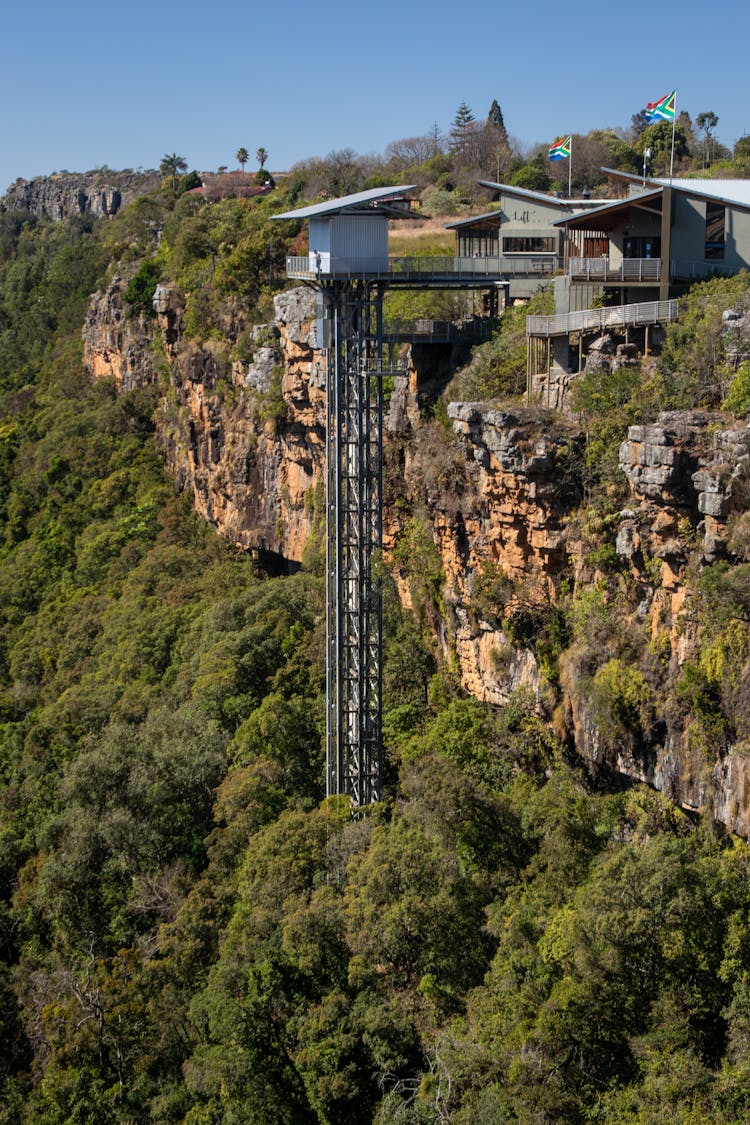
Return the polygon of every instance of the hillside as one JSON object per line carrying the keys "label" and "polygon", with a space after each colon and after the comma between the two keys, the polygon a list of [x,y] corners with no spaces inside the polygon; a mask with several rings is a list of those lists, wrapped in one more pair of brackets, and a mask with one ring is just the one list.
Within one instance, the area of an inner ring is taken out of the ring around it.
{"label": "hillside", "polygon": [[24,210],[0,212],[0,376],[3,442],[0,475],[2,906],[1,1122],[492,1122],[497,1121],[738,1122],[748,1119],[747,1028],[750,1019],[746,754],[750,622],[747,610],[747,277],[696,287],[657,364],[597,368],[580,379],[575,420],[527,407],[517,398],[519,311],[474,354],[412,347],[388,411],[385,718],[388,800],[356,821],[338,801],[323,801],[322,389],[310,332],[309,296],[283,287],[281,263],[300,233],[269,221],[290,196],[207,203],[159,190],[105,220],[87,212],[57,224]]}

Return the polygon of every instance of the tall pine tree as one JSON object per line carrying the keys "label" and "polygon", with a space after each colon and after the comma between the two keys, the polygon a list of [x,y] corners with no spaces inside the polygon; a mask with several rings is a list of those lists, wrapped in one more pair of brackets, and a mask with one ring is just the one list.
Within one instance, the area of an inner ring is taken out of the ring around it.
{"label": "tall pine tree", "polygon": [[497,131],[497,142],[508,144],[508,136],[501,108],[496,99],[493,99],[488,115],[488,125]]}
{"label": "tall pine tree", "polygon": [[468,135],[472,132],[477,120],[467,102],[462,101],[459,106],[452,122],[450,133],[450,146],[452,151],[459,151],[465,147]]}

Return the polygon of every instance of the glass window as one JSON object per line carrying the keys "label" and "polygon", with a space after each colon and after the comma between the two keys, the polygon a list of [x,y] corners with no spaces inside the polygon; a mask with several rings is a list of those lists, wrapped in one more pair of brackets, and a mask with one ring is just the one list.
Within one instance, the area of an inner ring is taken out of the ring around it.
{"label": "glass window", "polygon": [[725,243],[725,206],[719,203],[707,202],[706,207],[705,254],[705,260],[723,260]]}
{"label": "glass window", "polygon": [[660,237],[650,236],[633,236],[624,238],[623,247],[623,257],[630,259],[646,259],[659,258],[661,255],[661,241]]}
{"label": "glass window", "polygon": [[555,253],[556,247],[556,237],[522,237],[507,237],[503,238],[503,253]]}
{"label": "glass window", "polygon": [[467,257],[471,256],[492,257],[497,256],[497,236],[492,233],[472,233],[459,236],[459,255]]}

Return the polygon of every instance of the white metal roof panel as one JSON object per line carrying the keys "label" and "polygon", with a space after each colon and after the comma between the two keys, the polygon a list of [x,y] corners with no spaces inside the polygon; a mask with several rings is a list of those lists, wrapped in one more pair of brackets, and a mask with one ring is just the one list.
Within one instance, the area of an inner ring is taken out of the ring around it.
{"label": "white metal roof panel", "polygon": [[[750,179],[710,179],[686,177],[675,177],[671,179],[664,177],[646,177],[645,184],[649,187],[670,187],[688,193],[704,197],[716,198],[729,203],[733,202],[743,206],[750,206]],[[601,168],[605,173],[630,183],[643,183],[642,176],[607,168]]]}
{"label": "white metal roof panel", "polygon": [[481,180],[477,180],[479,185],[533,201],[554,205],[567,209],[586,209],[596,207],[601,201],[593,199],[575,199],[563,198],[550,194],[522,188],[513,185]]}
{"label": "white metal roof panel", "polygon": [[387,200],[414,190],[416,185],[396,185],[396,186],[372,189],[300,208],[273,216],[274,219],[299,219],[330,215]]}
{"label": "white metal roof panel", "polygon": [[675,178],[671,182],[667,179],[661,179],[655,182],[686,192],[737,203],[744,206],[750,206],[750,180],[724,179],[705,180],[689,178]]}

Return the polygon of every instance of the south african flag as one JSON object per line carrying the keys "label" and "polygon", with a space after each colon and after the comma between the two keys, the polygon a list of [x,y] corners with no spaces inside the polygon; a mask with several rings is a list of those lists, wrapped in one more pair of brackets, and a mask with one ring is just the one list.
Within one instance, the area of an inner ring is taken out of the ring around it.
{"label": "south african flag", "polygon": [[667,121],[674,121],[675,115],[676,89],[656,102],[648,103],[644,112],[650,125],[662,120]]}
{"label": "south african flag", "polygon": [[548,160],[555,161],[569,158],[571,154],[572,135],[567,135],[555,139],[550,146],[548,152]]}

